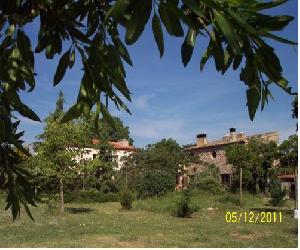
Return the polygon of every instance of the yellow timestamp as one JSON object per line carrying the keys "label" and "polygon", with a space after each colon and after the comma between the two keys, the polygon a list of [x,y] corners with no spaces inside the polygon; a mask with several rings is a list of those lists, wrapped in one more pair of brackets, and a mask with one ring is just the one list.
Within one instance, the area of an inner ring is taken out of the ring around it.
{"label": "yellow timestamp", "polygon": [[225,215],[225,219],[226,223],[281,223],[282,221],[282,212],[256,212],[250,211],[232,212],[228,211]]}

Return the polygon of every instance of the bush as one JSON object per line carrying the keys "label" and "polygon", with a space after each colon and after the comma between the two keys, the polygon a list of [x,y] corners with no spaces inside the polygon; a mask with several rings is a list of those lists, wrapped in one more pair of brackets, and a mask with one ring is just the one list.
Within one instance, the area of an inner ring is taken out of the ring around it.
{"label": "bush", "polygon": [[175,186],[174,177],[175,176],[172,176],[166,172],[161,170],[153,170],[151,171],[147,171],[140,174],[139,181],[138,181],[136,189],[138,198],[144,198],[158,196],[162,195],[167,192],[169,191],[173,191]]}
{"label": "bush", "polygon": [[64,199],[66,203],[75,202],[89,203],[94,202],[102,203],[105,202],[115,202],[119,201],[119,194],[117,193],[104,193],[99,191],[95,189],[91,189],[89,190],[84,190],[72,193],[65,193],[64,195]]}
{"label": "bush", "polygon": [[274,206],[279,206],[283,205],[284,201],[283,198],[284,198],[286,194],[286,190],[282,190],[281,188],[281,184],[279,180],[275,177],[276,178],[271,179],[270,188],[271,199],[270,203]]}
{"label": "bush", "polygon": [[177,217],[184,218],[190,217],[191,215],[194,211],[195,210],[191,208],[190,201],[190,195],[188,190],[184,190],[183,192],[182,190],[182,195],[180,201],[178,202],[176,207],[174,211],[173,210],[173,215]]}
{"label": "bush", "polygon": [[189,184],[189,188],[203,190],[208,191],[214,194],[219,194],[217,193],[223,192],[223,187],[220,180],[219,176],[219,172],[218,168],[214,165],[212,164],[207,167],[207,169],[202,172],[197,173],[191,180]]}
{"label": "bush", "polygon": [[129,189],[126,187],[121,191],[120,196],[120,203],[123,209],[125,209],[130,210],[132,207],[133,196]]}
{"label": "bush", "polygon": [[59,207],[57,198],[53,195],[48,195],[47,197],[43,197],[41,200],[42,203],[46,204],[46,212],[52,214],[56,214],[54,213],[58,212],[58,207]]}

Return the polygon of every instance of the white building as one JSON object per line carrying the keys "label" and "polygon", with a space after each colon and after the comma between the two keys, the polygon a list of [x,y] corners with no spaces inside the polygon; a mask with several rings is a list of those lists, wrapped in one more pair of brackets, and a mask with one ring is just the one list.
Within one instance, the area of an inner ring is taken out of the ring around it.
{"label": "white building", "polygon": [[[129,141],[125,139],[115,142],[113,142],[109,141],[109,144],[114,148],[112,157],[116,160],[117,164],[117,170],[120,170],[123,164],[122,159],[123,156],[128,156],[138,150],[136,147],[129,145]],[[76,161],[87,160],[91,160],[95,158],[99,152],[99,149],[94,148],[90,147],[92,148],[84,148],[82,154],[78,157],[77,157]],[[92,144],[95,145],[99,143],[99,140],[95,139],[93,139]]]}

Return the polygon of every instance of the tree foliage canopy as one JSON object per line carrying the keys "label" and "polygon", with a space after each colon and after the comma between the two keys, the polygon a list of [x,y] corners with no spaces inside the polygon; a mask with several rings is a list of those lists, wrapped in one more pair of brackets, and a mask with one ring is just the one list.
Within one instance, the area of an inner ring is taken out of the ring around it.
{"label": "tree foliage canopy", "polygon": [[279,159],[278,152],[278,148],[276,142],[269,142],[254,138],[249,140],[248,144],[234,144],[230,145],[225,149],[227,162],[233,165],[235,171],[234,180],[235,181],[241,168],[243,168],[243,177],[244,183],[247,189],[251,191],[256,192],[258,183],[261,191],[265,191],[266,185],[267,183],[268,171],[274,164],[275,160]]}
{"label": "tree foliage canopy", "polygon": [[295,135],[291,135],[288,139],[283,141],[280,146],[279,148],[280,160],[282,165],[289,168],[297,168],[298,166],[298,136],[296,133]]}
{"label": "tree foliage canopy", "polygon": [[123,166],[120,171],[120,177],[121,181],[126,182],[130,188],[137,190],[139,197],[144,197],[158,195],[170,190],[174,190],[176,182],[176,174],[179,169],[182,169],[183,165],[188,161],[187,155],[182,150],[176,141],[171,139],[164,139],[154,144],[150,144],[145,148],[125,158]]}

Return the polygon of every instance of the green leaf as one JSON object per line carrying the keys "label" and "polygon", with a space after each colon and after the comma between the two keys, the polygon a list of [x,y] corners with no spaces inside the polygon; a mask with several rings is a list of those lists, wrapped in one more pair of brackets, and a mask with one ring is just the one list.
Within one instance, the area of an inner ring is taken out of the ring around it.
{"label": "green leaf", "polygon": [[113,118],[110,114],[106,107],[101,103],[100,104],[100,110],[103,116],[104,120],[108,122],[110,126],[114,129],[116,129],[115,122]]}
{"label": "green leaf", "polygon": [[181,50],[181,54],[182,60],[184,67],[187,65],[190,60],[193,53],[195,43],[196,39],[197,33],[195,30],[191,29],[190,28],[187,34],[184,42],[182,45]]}
{"label": "green leaf", "polygon": [[260,14],[262,15],[258,15],[257,20],[259,28],[266,31],[268,30],[275,31],[280,31],[286,27],[294,18],[293,16],[284,15],[278,16],[272,16],[264,15]]}
{"label": "green leaf", "polygon": [[118,21],[123,17],[127,10],[131,2],[130,0],[117,0],[111,8],[110,8],[105,17],[106,22],[107,20],[110,16],[114,17],[114,20],[117,21]]}
{"label": "green leaf", "polygon": [[75,62],[75,50],[73,49],[70,55],[69,62],[68,66],[70,67],[68,68],[72,68]]}
{"label": "green leaf", "polygon": [[234,21],[235,19],[236,24],[240,26],[240,27],[244,29],[251,35],[257,36],[257,31],[242,17],[236,12],[228,8],[229,9],[226,9],[225,13],[229,15]]}
{"label": "green leaf", "polygon": [[18,30],[17,33],[17,45],[19,49],[23,60],[29,65],[33,68],[34,66],[34,57],[32,49],[30,40],[24,32],[20,30]]}
{"label": "green leaf", "polygon": [[270,33],[267,33],[263,32],[265,33],[260,32],[259,34],[263,37],[267,37],[280,42],[287,44],[293,45],[297,45],[299,43],[283,38]]}
{"label": "green leaf", "polygon": [[276,7],[277,6],[281,5],[288,1],[289,0],[273,0],[273,1],[258,3],[253,6],[253,8],[257,11],[263,10]]}
{"label": "green leaf", "polygon": [[131,44],[135,43],[142,33],[147,22],[150,16],[152,7],[152,0],[145,0],[141,1],[137,1],[134,3],[132,15],[127,25],[126,30],[125,40],[127,44],[131,45]]}
{"label": "green leaf", "polygon": [[171,12],[170,9],[172,7],[177,8],[177,6],[175,6],[169,1],[165,4],[162,2],[160,2],[158,11],[161,19],[167,31],[171,36],[182,37],[184,34],[180,21],[177,15],[174,14],[174,11]]}
{"label": "green leaf", "polygon": [[32,220],[34,221],[34,219],[29,208],[25,202],[22,202],[23,205],[27,214],[31,219]]}
{"label": "green leaf", "polygon": [[199,6],[197,1],[193,0],[183,0],[183,3],[189,7],[192,11],[200,17],[204,18],[205,20],[206,18],[205,12],[200,9],[200,6]]}
{"label": "green leaf", "polygon": [[69,27],[67,28],[69,33],[71,37],[76,38],[82,42],[86,43],[90,43],[90,41],[88,37],[79,30],[71,26],[67,26]]}
{"label": "green leaf", "polygon": [[224,35],[226,39],[230,45],[235,55],[240,54],[241,52],[238,41],[239,40],[237,35],[229,21],[227,21],[226,17],[222,14],[216,11],[214,11],[215,20],[218,26]]}
{"label": "green leaf", "polygon": [[256,111],[259,105],[260,99],[260,91],[255,87],[257,86],[254,86],[247,90],[247,104],[248,108],[249,116],[251,120],[252,122],[255,116]]}
{"label": "green leaf", "polygon": [[234,57],[233,64],[233,69],[236,70],[239,66],[242,60],[243,56],[242,55],[238,55]]}
{"label": "green leaf", "polygon": [[10,24],[5,33],[7,36],[12,36],[15,31],[15,24],[11,24],[11,26]]}
{"label": "green leaf", "polygon": [[205,68],[204,67],[208,60],[211,56],[212,55],[211,52],[211,47],[210,44],[202,56],[200,63],[200,69],[201,71]]}
{"label": "green leaf", "polygon": [[129,54],[126,47],[125,46],[119,38],[118,39],[117,38],[115,42],[114,40],[114,43],[116,47],[119,52],[121,57],[130,65],[132,66],[133,65]]}
{"label": "green leaf", "polygon": [[224,74],[230,66],[233,60],[233,58],[230,54],[227,49],[224,51],[224,66],[222,70],[222,74]]}
{"label": "green leaf", "polygon": [[212,48],[211,52],[213,56],[214,57],[216,70],[219,71],[223,70],[224,66],[224,51],[222,45],[221,39],[216,31],[211,34],[212,35],[211,44],[212,44]]}
{"label": "green leaf", "polygon": [[64,55],[60,58],[59,63],[57,67],[56,72],[54,76],[54,81],[53,85],[56,86],[63,78],[65,74],[67,68],[69,64],[70,56],[70,48],[68,51],[64,53]]}
{"label": "green leaf", "polygon": [[35,49],[35,53],[39,53],[44,50],[47,46],[49,42],[49,38],[46,32],[45,32],[41,29],[40,29],[38,37],[38,43]]}
{"label": "green leaf", "polygon": [[4,92],[6,97],[11,101],[11,105],[15,108],[15,111],[19,112],[21,115],[27,117],[32,120],[37,121],[41,121],[40,119],[33,110],[28,107],[27,105],[23,104],[20,98],[15,89],[10,89],[12,88],[7,87],[7,90]]}
{"label": "green leaf", "polygon": [[23,116],[27,117],[32,120],[41,122],[41,121],[37,114],[31,109],[26,105],[22,103],[17,103],[19,104],[14,105],[17,111]]}
{"label": "green leaf", "polygon": [[[198,20],[193,18],[191,15],[187,15],[184,11],[183,9],[179,9],[176,5],[172,4],[168,4],[168,9],[171,13],[172,15],[177,17],[183,22],[190,28],[195,30],[199,30],[200,25],[199,21]],[[197,32],[201,33],[199,31]]]}
{"label": "green leaf", "polygon": [[158,48],[160,53],[160,57],[162,57],[164,53],[164,42],[163,33],[160,20],[156,13],[154,15],[152,21],[152,28],[154,37]]}
{"label": "green leaf", "polygon": [[52,44],[48,44],[46,48],[46,58],[49,59],[53,59],[55,52],[54,45]]}

